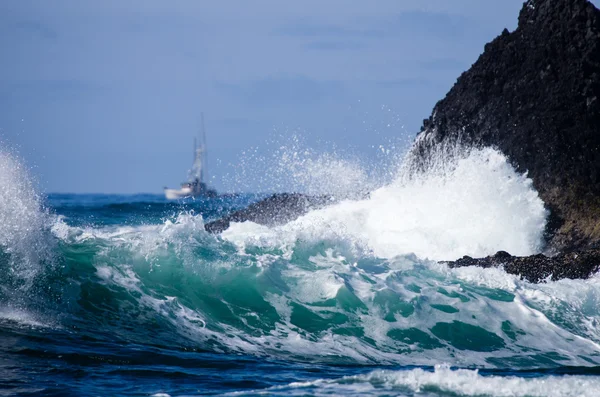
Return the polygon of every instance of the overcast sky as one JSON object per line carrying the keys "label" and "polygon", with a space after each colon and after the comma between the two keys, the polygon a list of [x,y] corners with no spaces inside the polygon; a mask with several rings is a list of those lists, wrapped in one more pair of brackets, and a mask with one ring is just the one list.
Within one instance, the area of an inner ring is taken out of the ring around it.
{"label": "overcast sky", "polygon": [[222,177],[236,169],[242,152],[250,147],[270,150],[264,143],[278,135],[304,134],[309,145],[316,146],[318,140],[335,144],[341,150],[350,149],[366,158],[373,156],[373,147],[400,138],[413,138],[434,105],[481,53],[484,45],[506,28],[515,29],[522,0],[475,0],[287,1],[275,0],[245,1],[81,1],[1,0],[0,9],[0,139],[19,148],[47,192],[161,192],[163,185],[177,186],[191,164],[193,135],[198,131],[200,111],[205,113],[210,159],[210,174],[217,189],[234,190]]}

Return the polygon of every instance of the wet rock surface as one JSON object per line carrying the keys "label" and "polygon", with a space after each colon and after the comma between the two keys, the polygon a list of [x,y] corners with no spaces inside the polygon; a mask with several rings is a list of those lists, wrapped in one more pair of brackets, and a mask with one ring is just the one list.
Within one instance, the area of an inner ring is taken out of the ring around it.
{"label": "wet rock surface", "polygon": [[445,262],[448,266],[452,268],[472,266],[477,266],[485,268],[498,267],[502,267],[507,273],[518,275],[522,278],[535,283],[547,280],[557,280],[565,278],[574,279],[586,279],[600,270],[600,249],[589,249],[581,251],[575,251],[550,257],[541,254],[523,257],[513,256],[506,252],[500,251],[494,255],[483,258],[474,258],[466,256],[455,261]]}
{"label": "wet rock surface", "polygon": [[311,196],[298,193],[281,193],[274,194],[243,209],[232,213],[216,221],[210,222],[205,225],[205,230],[211,233],[220,233],[228,228],[232,222],[242,222],[249,221],[263,225],[270,226],[281,225],[296,219],[310,210],[324,206],[333,202],[332,198],[327,196]]}
{"label": "wet rock surface", "polygon": [[519,16],[518,28],[513,32],[506,31],[485,46],[485,51],[467,72],[463,73],[445,98],[437,103],[430,118],[426,120],[413,148],[414,157],[426,168],[427,159],[439,145],[492,146],[505,153],[519,172],[527,172],[540,196],[552,213],[548,233],[549,247],[562,252],[590,247],[600,241],[600,12],[588,0],[530,0],[525,3]]}
{"label": "wet rock surface", "polygon": [[[484,52],[468,71],[462,74],[445,98],[437,103],[430,118],[426,119],[412,149],[415,169],[425,171],[431,154],[443,146],[493,146],[506,154],[517,171],[527,173],[550,212],[547,234],[548,252],[559,253],[553,256],[539,255],[516,257],[502,251],[485,258],[466,257],[446,263],[451,267],[477,266],[484,267],[502,267],[508,272],[533,282],[566,278],[586,278],[600,270],[600,11],[587,0],[528,0],[520,11],[518,28],[513,32],[506,31],[485,46]],[[312,209],[329,204],[328,197],[314,197],[297,194],[277,194],[207,225],[206,231],[218,233],[228,228],[231,222],[251,221],[266,225],[282,224],[297,218]]]}

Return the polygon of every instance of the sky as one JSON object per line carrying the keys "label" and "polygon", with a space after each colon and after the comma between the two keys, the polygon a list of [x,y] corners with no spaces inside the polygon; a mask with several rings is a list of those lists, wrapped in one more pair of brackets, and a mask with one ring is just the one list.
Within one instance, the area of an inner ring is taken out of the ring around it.
{"label": "sky", "polygon": [[252,181],[236,188],[228,175],[238,172],[248,149],[266,153],[273,149],[269,142],[297,135],[313,148],[332,146],[369,160],[381,144],[411,141],[432,109],[483,50],[484,45],[506,28],[515,29],[522,0],[380,0],[376,1],[306,0],[293,2],[277,0],[238,1],[154,0],[57,1],[1,0],[0,9],[0,144],[15,148],[28,163],[44,191],[82,193],[160,193],[165,185],[175,187],[184,180],[192,161],[192,143],[200,124],[200,113],[204,111],[208,145],[210,183],[220,190],[252,190]]}

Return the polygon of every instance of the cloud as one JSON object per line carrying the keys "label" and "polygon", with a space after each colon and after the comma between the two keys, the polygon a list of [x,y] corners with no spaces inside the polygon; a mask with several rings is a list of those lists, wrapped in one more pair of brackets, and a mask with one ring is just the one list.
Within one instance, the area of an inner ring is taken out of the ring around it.
{"label": "cloud", "polygon": [[376,17],[362,17],[358,16],[345,25],[325,23],[306,18],[291,20],[284,25],[277,27],[273,33],[279,35],[295,37],[329,38],[379,39],[384,37],[409,35],[417,39],[424,35],[438,37],[443,34],[452,37],[464,34],[477,24],[477,21],[470,19],[465,16],[440,12],[435,12],[420,10],[408,10],[390,15],[383,15]]}
{"label": "cloud", "polygon": [[399,89],[415,89],[422,88],[434,85],[434,83],[432,80],[424,78],[405,78],[407,79],[384,80],[375,82],[375,84],[381,87]]}
{"label": "cloud", "polygon": [[269,77],[259,80],[241,83],[217,83],[218,88],[225,90],[229,95],[237,98],[248,104],[256,106],[271,105],[305,105],[314,104],[324,100],[324,99],[340,95],[343,90],[343,86],[340,82],[332,81],[320,81],[303,76],[295,76],[293,77]]}
{"label": "cloud", "polygon": [[357,26],[344,26],[335,24],[331,24],[319,22],[306,18],[289,21],[284,25],[277,28],[272,32],[277,35],[303,37],[359,37],[363,38],[368,37],[377,37],[381,35],[381,31],[371,27],[362,28]]}
{"label": "cloud", "polygon": [[469,62],[462,60],[451,58],[439,58],[435,59],[432,59],[420,61],[418,63],[419,68],[421,68],[431,72],[450,71],[454,72],[457,71],[462,71],[466,70],[469,66]]}
{"label": "cloud", "polygon": [[[381,127],[375,135],[368,125],[390,124],[392,113],[401,115],[407,130],[416,132],[422,120],[460,74],[482,52],[484,44],[507,27],[514,26],[523,0],[488,1],[474,0],[378,0],[376,4],[343,0],[291,2],[260,0],[250,3],[226,0],[215,2],[146,0],[141,8],[139,3],[116,0],[85,2],[77,0],[0,0],[0,48],[4,49],[0,69],[0,128],[27,153],[34,153],[49,190],[158,191],[163,184],[179,180],[182,170],[189,168],[189,144],[198,127],[198,112],[205,111],[211,158],[221,157],[223,164],[238,162],[237,149],[261,144],[275,127],[303,129],[333,143],[366,147],[377,139],[405,134],[404,130]],[[219,166],[210,169],[218,178]],[[380,111],[383,103],[393,111]],[[125,154],[140,153],[135,159]],[[74,149],[79,157],[71,158]]]}
{"label": "cloud", "polygon": [[84,99],[89,99],[90,96],[108,92],[108,88],[104,86],[87,81],[71,79],[43,79],[39,80],[32,80],[8,82],[4,82],[0,87],[0,98],[15,100],[37,101],[37,102],[49,100],[56,101],[78,101]]}
{"label": "cloud", "polygon": [[440,38],[453,38],[464,35],[478,25],[477,21],[473,20],[462,15],[454,15],[447,13],[440,12],[420,11],[416,10],[403,12],[386,20],[380,21],[386,32],[398,34],[410,34],[416,37],[425,35]]}
{"label": "cloud", "polygon": [[317,41],[312,41],[306,44],[305,47],[310,50],[331,51],[358,50],[366,47],[366,45],[358,41],[344,40],[321,40]]}

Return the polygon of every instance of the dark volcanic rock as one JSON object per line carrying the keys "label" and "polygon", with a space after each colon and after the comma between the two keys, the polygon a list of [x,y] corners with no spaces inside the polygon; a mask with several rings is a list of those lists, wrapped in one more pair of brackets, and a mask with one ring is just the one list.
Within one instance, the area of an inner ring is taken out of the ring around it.
{"label": "dark volcanic rock", "polygon": [[[500,267],[535,283],[546,279],[585,278],[600,270],[600,12],[588,0],[528,0],[519,15],[519,27],[512,33],[506,30],[485,47],[485,51],[467,72],[463,73],[445,98],[436,104],[431,117],[425,121],[412,150],[415,169],[426,170],[430,160],[440,149],[458,144],[470,147],[493,146],[506,154],[518,172],[527,172],[540,196],[551,211],[548,234],[550,249],[561,254],[550,257],[541,254],[527,257],[515,257],[502,251],[493,256],[477,259],[465,257],[447,264],[451,267],[471,266]],[[206,225],[206,230],[215,233],[225,230],[231,222],[251,221],[268,225],[285,224],[313,208],[326,205],[331,200],[326,197],[311,197],[298,194],[281,194],[272,196],[245,209]]]}
{"label": "dark volcanic rock", "polygon": [[471,68],[461,76],[446,97],[436,105],[430,118],[426,120],[412,150],[421,168],[426,166],[426,160],[433,149],[443,144],[453,145],[457,141],[470,146],[493,146],[505,153],[518,171],[528,173],[541,197],[551,211],[549,246],[559,252],[597,246],[600,241],[600,12],[588,0],[531,0],[526,2],[519,16],[519,26],[512,34],[506,30],[497,38],[485,46],[485,51]]}
{"label": "dark volcanic rock", "polygon": [[493,256],[489,256],[484,258],[473,258],[466,256],[453,262],[446,262],[450,268],[470,266],[477,266],[486,268],[495,267],[503,267],[505,271],[511,274],[519,275],[523,278],[536,283],[544,280],[548,278],[555,280],[566,278],[575,279],[584,279],[589,277],[600,270],[600,249],[590,249],[581,251],[575,251],[551,257],[540,254],[526,257],[518,257],[512,256],[506,252],[500,251]]}
{"label": "dark volcanic rock", "polygon": [[329,196],[312,196],[296,193],[292,194],[288,193],[282,193],[280,194],[274,194],[269,197],[251,205],[245,209],[234,212],[216,221],[210,222],[205,225],[205,230],[211,233],[219,233],[225,230],[229,227],[231,222],[240,222],[249,221],[268,226],[281,225],[296,219],[310,210],[316,208],[321,207],[333,201]]}

